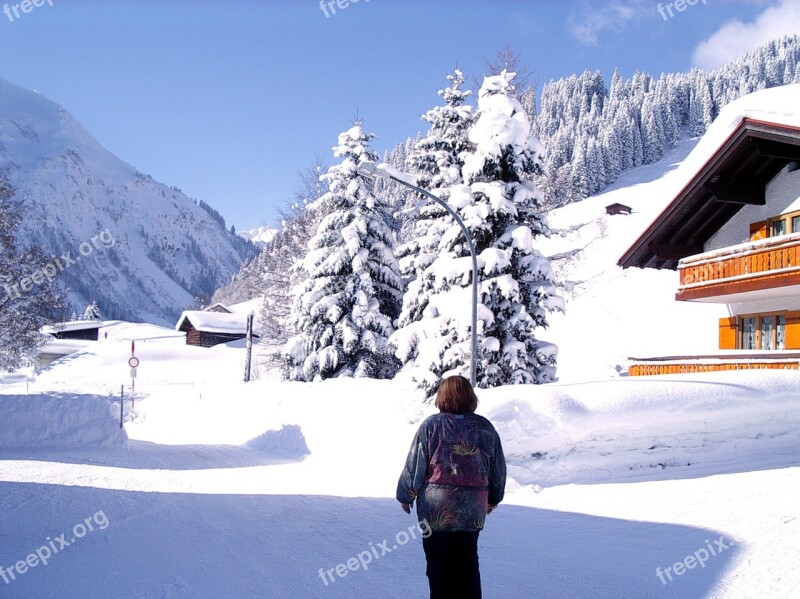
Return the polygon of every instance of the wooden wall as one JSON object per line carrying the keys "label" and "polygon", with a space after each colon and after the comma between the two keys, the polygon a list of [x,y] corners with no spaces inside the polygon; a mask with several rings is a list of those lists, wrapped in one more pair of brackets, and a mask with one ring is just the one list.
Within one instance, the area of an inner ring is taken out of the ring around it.
{"label": "wooden wall", "polygon": [[628,370],[629,376],[641,376],[706,372],[713,372],[735,370],[766,369],[800,370],[800,361],[777,360],[773,362],[766,361],[752,362],[742,361],[722,362],[713,364],[681,363],[646,364],[635,364],[630,366]]}

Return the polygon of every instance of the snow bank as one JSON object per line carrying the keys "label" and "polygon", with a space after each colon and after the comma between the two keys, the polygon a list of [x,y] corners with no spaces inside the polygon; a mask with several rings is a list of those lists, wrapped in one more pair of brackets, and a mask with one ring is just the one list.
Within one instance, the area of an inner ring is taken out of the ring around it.
{"label": "snow bank", "polygon": [[273,430],[267,431],[261,435],[247,442],[245,446],[274,455],[298,459],[310,454],[301,428],[297,425],[285,425],[279,430]]}
{"label": "snow bank", "polygon": [[569,385],[507,387],[480,391],[482,409],[495,425],[502,439],[510,466],[509,473],[518,483],[544,485],[654,477],[664,469],[679,469],[673,476],[726,471],[749,464],[753,465],[768,454],[779,461],[781,455],[790,456],[800,450],[800,392],[797,373],[793,371],[740,371],[736,372],[648,377]]}
{"label": "snow bank", "polygon": [[93,395],[54,394],[50,395],[0,395],[0,412],[3,416],[0,431],[0,449],[82,448],[89,447],[104,448],[121,447],[127,440],[127,435],[119,426],[119,407],[107,398]]}

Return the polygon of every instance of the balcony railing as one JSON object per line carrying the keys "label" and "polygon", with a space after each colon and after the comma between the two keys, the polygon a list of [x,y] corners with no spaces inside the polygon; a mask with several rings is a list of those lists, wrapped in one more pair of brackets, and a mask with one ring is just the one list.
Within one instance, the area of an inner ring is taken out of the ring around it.
{"label": "balcony railing", "polygon": [[683,300],[703,299],[800,284],[800,233],[758,240],[692,256],[682,259],[678,266],[680,281],[676,299]]}

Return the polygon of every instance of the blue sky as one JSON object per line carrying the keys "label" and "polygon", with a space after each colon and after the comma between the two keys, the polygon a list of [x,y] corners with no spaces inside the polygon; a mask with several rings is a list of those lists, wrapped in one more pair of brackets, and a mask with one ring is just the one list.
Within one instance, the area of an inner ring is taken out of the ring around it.
{"label": "blue sky", "polygon": [[231,1],[36,0],[44,4],[24,13],[13,0],[0,18],[0,77],[22,86],[38,90],[67,109],[110,151],[152,177],[211,204],[239,229],[276,224],[276,210],[287,201],[296,184],[296,172],[312,165],[317,154],[334,164],[330,149],[357,113],[377,136],[375,147],[380,152],[425,128],[418,116],[436,104],[447,74],[457,65],[471,78],[483,74],[486,60],[508,44],[516,49],[541,83],[587,70],[601,69],[608,81],[615,67],[627,78],[637,69],[653,73],[684,71],[694,66],[713,67],[774,36],[800,31],[800,3],[792,0],[698,0],[678,11],[673,2],[630,1],[366,0],[322,11],[318,0]]}

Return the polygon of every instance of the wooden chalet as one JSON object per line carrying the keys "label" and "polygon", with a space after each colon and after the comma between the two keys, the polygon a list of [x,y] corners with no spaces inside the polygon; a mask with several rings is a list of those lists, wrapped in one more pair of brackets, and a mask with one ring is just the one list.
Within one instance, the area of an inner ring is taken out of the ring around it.
{"label": "wooden chalet", "polygon": [[[715,303],[726,309],[727,315],[719,320],[719,352],[701,356],[676,356],[639,359],[628,369],[631,375],[674,373],[751,368],[798,368],[800,361],[800,115],[775,110],[765,118],[743,117],[719,146],[702,156],[707,159],[650,226],[618,261],[622,267],[670,269],[678,271],[677,301]],[[789,94],[796,106],[800,107],[800,86],[788,86],[767,92]]]}
{"label": "wooden chalet", "polygon": [[187,311],[183,312],[176,326],[176,330],[186,332],[186,344],[203,347],[209,347],[245,338],[247,334],[247,315],[217,311]]}
{"label": "wooden chalet", "polygon": [[95,320],[78,320],[53,324],[42,328],[42,332],[60,340],[93,341],[98,341],[99,337],[99,330],[102,326],[102,322]]}
{"label": "wooden chalet", "polygon": [[605,207],[606,213],[609,215],[630,215],[632,212],[632,208],[623,204],[619,203],[613,203]]}

